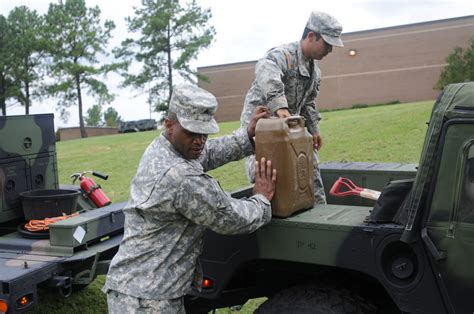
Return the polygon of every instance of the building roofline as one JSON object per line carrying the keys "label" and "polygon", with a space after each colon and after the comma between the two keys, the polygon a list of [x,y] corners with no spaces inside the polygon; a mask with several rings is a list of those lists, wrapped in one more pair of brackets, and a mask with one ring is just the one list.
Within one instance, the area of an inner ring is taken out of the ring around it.
{"label": "building roofline", "polygon": [[[391,30],[404,28],[414,26],[419,26],[433,24],[441,22],[442,23],[452,21],[474,18],[474,15],[468,15],[464,16],[444,19],[434,20],[427,21],[393,26],[357,31],[345,33],[342,33],[343,36],[350,35],[355,35],[364,34],[381,31]],[[197,67],[198,70],[210,69],[218,67],[227,66],[231,66],[255,63],[259,60],[251,60],[249,61],[244,61],[232,63],[227,63],[205,66]]]}
{"label": "building roofline", "polygon": [[445,19],[433,20],[421,22],[406,24],[399,25],[386,27],[372,29],[366,30],[356,31],[352,32],[342,33],[342,35],[354,35],[367,33],[381,31],[390,30],[409,27],[415,26],[419,26],[433,24],[441,22],[442,23],[452,21],[474,18],[474,15],[469,15],[465,16],[450,18]]}
{"label": "building roofline", "polygon": [[207,66],[197,67],[197,69],[208,69],[218,67],[220,67],[224,65],[227,66],[231,66],[247,64],[248,62],[248,64],[257,62],[259,60],[252,60],[250,61],[243,61],[231,63],[226,63],[214,65]]}

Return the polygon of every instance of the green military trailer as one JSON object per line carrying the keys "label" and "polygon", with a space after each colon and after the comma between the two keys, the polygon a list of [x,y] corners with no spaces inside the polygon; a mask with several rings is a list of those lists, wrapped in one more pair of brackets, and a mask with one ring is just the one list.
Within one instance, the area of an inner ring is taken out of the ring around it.
{"label": "green military trailer", "polygon": [[[53,114],[41,114],[25,116],[0,116],[0,312],[15,313],[31,309],[38,303],[37,291],[38,287],[55,290],[63,296],[69,296],[74,288],[82,288],[91,282],[97,275],[106,273],[111,259],[117,251],[123,232],[124,217],[122,210],[124,203],[119,203],[99,208],[92,202],[88,194],[84,193],[77,185],[60,186],[58,180]],[[25,216],[43,215],[42,211],[48,212],[72,210],[74,206],[80,211],[79,215],[49,225],[49,231],[31,231],[25,228]]]}
{"label": "green military trailer", "polygon": [[[326,192],[339,177],[347,177],[362,187],[383,191],[377,202],[354,196],[337,198],[329,195],[327,205],[319,205],[286,218],[273,218],[269,224],[250,235],[224,236],[207,232],[200,261],[204,277],[202,291],[192,293],[186,297],[187,313],[204,313],[217,308],[242,305],[251,298],[265,297],[269,298],[258,308],[257,313],[396,313],[404,312],[427,313],[474,313],[474,82],[449,85],[436,101],[431,115],[419,165],[363,163],[334,163],[323,165],[321,170]],[[250,189],[235,192],[233,197],[244,197],[251,193]]]}

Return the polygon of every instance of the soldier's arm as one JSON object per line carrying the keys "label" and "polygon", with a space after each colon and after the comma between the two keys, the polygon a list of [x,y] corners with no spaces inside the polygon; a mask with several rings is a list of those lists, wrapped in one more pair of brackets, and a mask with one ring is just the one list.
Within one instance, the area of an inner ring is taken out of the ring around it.
{"label": "soldier's arm", "polygon": [[199,159],[199,161],[202,165],[205,171],[212,170],[229,162],[239,160],[254,153],[254,149],[253,144],[247,133],[247,127],[241,127],[230,135],[227,135],[208,140],[205,150]]}
{"label": "soldier's arm", "polygon": [[285,95],[285,86],[282,80],[283,77],[288,70],[287,59],[283,50],[275,49],[267,53],[264,58],[260,59],[256,66],[255,72],[256,80],[260,89],[266,97],[267,105],[273,115],[278,109],[288,108],[288,104]]}
{"label": "soldier's arm", "polygon": [[313,137],[313,145],[314,149],[319,150],[322,148],[323,143],[323,139],[320,133],[319,122],[321,119],[320,113],[317,111],[316,106],[310,103],[305,106],[303,106],[301,114],[305,117],[306,121],[306,126],[309,132]]}
{"label": "soldier's arm", "polygon": [[255,135],[255,130],[258,120],[262,118],[269,117],[269,110],[264,106],[257,106],[254,111],[248,125],[239,129],[229,136],[225,136],[209,140],[203,153],[201,158],[199,160],[203,166],[204,170],[207,171],[213,169],[231,161],[239,160],[244,157],[254,153],[254,147],[253,138]]}
{"label": "soldier's arm", "polygon": [[314,85],[310,95],[308,97],[308,102],[303,106],[301,110],[301,114],[306,120],[306,125],[308,132],[314,135],[320,133],[319,128],[319,121],[321,120],[321,116],[317,108],[316,100],[319,93],[320,79],[318,78]]}
{"label": "soldier's arm", "polygon": [[306,120],[306,126],[308,130],[308,132],[312,134],[313,135],[318,134],[320,133],[319,126],[319,121],[321,120],[321,116],[316,106],[316,99],[313,98],[311,102],[309,102],[304,106],[302,107],[301,114]]}
{"label": "soldier's arm", "polygon": [[239,199],[232,198],[220,188],[218,182],[206,174],[201,175],[188,176],[183,180],[178,189],[173,206],[177,211],[190,220],[199,225],[205,226],[218,233],[225,234],[240,234],[253,232],[261,226],[269,222],[271,218],[271,206],[269,201],[260,193],[249,198]]}

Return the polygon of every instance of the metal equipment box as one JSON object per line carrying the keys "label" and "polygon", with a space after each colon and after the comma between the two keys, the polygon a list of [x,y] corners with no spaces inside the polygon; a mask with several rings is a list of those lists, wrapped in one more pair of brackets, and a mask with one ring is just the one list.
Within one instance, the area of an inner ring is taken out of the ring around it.
{"label": "metal equipment box", "polygon": [[58,189],[58,181],[54,124],[54,114],[39,114],[37,115],[13,116],[0,116],[0,223],[12,220],[23,216],[19,194],[24,191],[36,189]]}
{"label": "metal equipment box", "polygon": [[81,213],[77,216],[61,221],[54,223],[49,226],[50,238],[50,244],[54,246],[79,247],[79,246],[101,240],[105,236],[110,236],[122,231],[124,223],[124,215],[122,211],[125,203],[116,203],[100,208]]}

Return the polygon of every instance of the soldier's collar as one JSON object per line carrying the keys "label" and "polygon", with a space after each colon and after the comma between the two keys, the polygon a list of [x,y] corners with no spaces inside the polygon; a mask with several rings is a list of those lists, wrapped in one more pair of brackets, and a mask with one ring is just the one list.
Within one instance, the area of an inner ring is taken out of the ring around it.
{"label": "soldier's collar", "polygon": [[164,130],[160,135],[158,139],[158,140],[165,148],[169,150],[174,154],[181,157],[181,156],[178,152],[166,137],[165,134],[166,130]]}
{"label": "soldier's collar", "polygon": [[311,66],[314,61],[315,60],[310,59],[309,62],[305,59],[302,48],[302,42],[300,41],[298,45],[297,54],[299,71],[301,76],[311,77]]}

